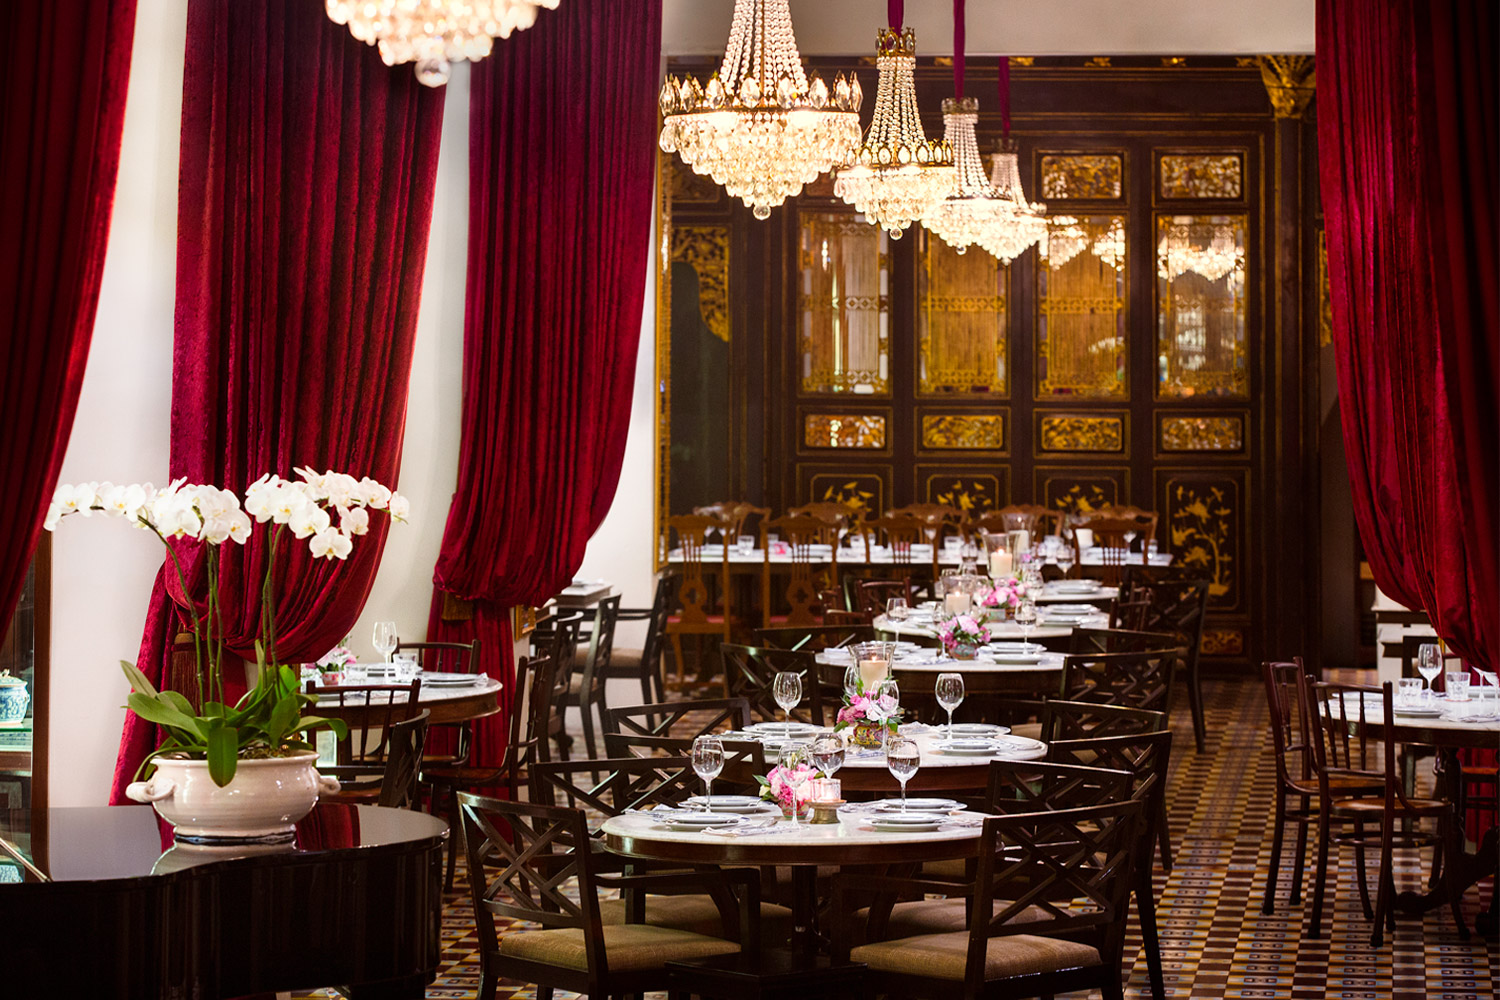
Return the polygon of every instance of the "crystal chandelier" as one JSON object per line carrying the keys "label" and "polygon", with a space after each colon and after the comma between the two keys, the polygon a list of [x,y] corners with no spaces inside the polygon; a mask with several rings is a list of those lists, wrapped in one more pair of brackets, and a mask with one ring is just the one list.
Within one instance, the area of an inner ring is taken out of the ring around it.
{"label": "crystal chandelier", "polygon": [[383,61],[389,66],[415,61],[415,74],[421,83],[434,88],[448,83],[451,62],[461,60],[479,61],[491,53],[493,38],[507,38],[515,30],[523,30],[534,24],[539,8],[556,9],[560,0],[325,0],[326,13],[334,23],[347,26],[355,39],[378,46]]}
{"label": "crystal chandelier", "polygon": [[1001,207],[998,224],[983,245],[994,255],[1007,263],[1034,244],[1039,243],[1047,237],[1047,222],[1044,204],[1028,202],[1023,188],[1018,165],[1018,145],[1014,139],[1007,137],[1000,140],[999,148],[992,161],[992,175],[990,181]]}
{"label": "crystal chandelier", "polygon": [[1076,217],[1064,215],[1052,216],[1048,221],[1048,227],[1041,241],[1040,251],[1051,269],[1056,270],[1063,267],[1089,245],[1089,236]]}
{"label": "crystal chandelier", "polygon": [[945,125],[945,140],[953,151],[957,177],[956,188],[922,219],[922,224],[962,254],[972,245],[988,246],[989,241],[998,235],[1003,209],[984,171],[975,135],[978,112],[977,100],[970,97],[943,100],[942,107]]}
{"label": "crystal chandelier", "polygon": [[852,157],[860,138],[858,111],[863,95],[854,74],[837,76],[832,91],[815,71],[810,86],[795,42],[787,0],[736,0],[731,32],[720,69],[704,87],[692,78],[668,77],[660,93],[660,108],[664,118],[659,146],[668,153],[677,152],[695,172],[708,175],[751,208],[756,219],[766,219],[776,207],[822,173]]}
{"label": "crystal chandelier", "polygon": [[914,86],[915,41],[913,29],[880,28],[877,40],[878,87],[873,121],[865,139],[847,165],[839,167],[835,176],[835,194],[865,214],[869,221],[886,229],[892,239],[897,239],[910,223],[926,216],[954,189],[958,179],[952,150],[946,141],[927,141],[921,125]]}
{"label": "crystal chandelier", "polygon": [[1091,251],[1102,260],[1118,272],[1123,268],[1125,257],[1125,234],[1122,220],[1114,218],[1107,229],[1092,245]]}
{"label": "crystal chandelier", "polygon": [[1189,272],[1196,272],[1210,281],[1217,281],[1244,265],[1244,249],[1238,245],[1233,228],[1226,225],[1211,226],[1208,246],[1202,246],[1194,239],[1193,226],[1173,223],[1158,243],[1158,273],[1161,278],[1172,280]]}

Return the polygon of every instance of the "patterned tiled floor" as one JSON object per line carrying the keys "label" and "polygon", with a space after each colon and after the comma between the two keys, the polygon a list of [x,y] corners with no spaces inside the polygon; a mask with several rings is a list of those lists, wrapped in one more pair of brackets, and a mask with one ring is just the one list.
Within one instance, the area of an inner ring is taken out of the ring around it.
{"label": "patterned tiled floor", "polygon": [[[1500,948],[1494,940],[1461,942],[1445,910],[1433,911],[1424,920],[1402,919],[1381,950],[1371,949],[1354,879],[1352,851],[1337,857],[1337,882],[1321,941],[1302,937],[1311,897],[1291,908],[1285,872],[1274,916],[1263,916],[1260,905],[1269,861],[1274,763],[1264,747],[1266,715],[1259,678],[1206,680],[1209,740],[1206,754],[1195,754],[1185,702],[1174,716],[1174,754],[1169,785],[1169,820],[1175,857],[1170,877],[1157,870],[1158,916],[1168,991],[1173,998],[1343,998],[1347,1000],[1452,1000],[1500,996]],[[449,898],[443,915],[444,966],[426,995],[430,998],[473,998],[478,984],[478,945],[467,897],[457,894]],[[1416,888],[1431,858],[1425,853],[1398,855],[1397,888]],[[1128,997],[1149,997],[1144,958],[1136,958],[1127,989]],[[1492,887],[1486,884],[1464,898],[1468,923],[1488,902]],[[533,986],[501,986],[501,999],[535,997]],[[1132,931],[1126,955],[1137,955],[1140,943]]]}

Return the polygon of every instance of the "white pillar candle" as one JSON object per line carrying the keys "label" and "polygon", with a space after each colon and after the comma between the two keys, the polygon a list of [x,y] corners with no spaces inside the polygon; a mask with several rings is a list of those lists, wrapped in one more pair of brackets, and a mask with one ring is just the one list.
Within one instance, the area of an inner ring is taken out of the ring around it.
{"label": "white pillar candle", "polygon": [[970,607],[970,594],[961,593],[949,593],[945,595],[945,607],[948,612],[955,614],[964,614],[968,612]]}
{"label": "white pillar candle", "polygon": [[997,580],[1011,576],[1013,563],[1011,553],[1003,550],[997,550],[989,554],[989,562],[990,576]]}
{"label": "white pillar candle", "polygon": [[1017,536],[1017,551],[1022,552],[1030,551],[1031,546],[1030,533],[1025,530],[1020,530],[1015,533]]}
{"label": "white pillar candle", "polygon": [[859,672],[863,690],[867,693],[872,693],[875,687],[885,679],[888,669],[888,661],[880,659],[864,659],[859,662]]}
{"label": "white pillar candle", "polygon": [[1090,548],[1094,545],[1092,530],[1085,528],[1078,528],[1075,532],[1077,543],[1080,550]]}

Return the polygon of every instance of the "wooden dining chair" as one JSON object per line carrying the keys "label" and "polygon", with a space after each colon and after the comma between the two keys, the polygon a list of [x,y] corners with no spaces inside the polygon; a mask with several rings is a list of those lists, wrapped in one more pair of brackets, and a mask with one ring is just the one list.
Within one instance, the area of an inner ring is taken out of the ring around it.
{"label": "wooden dining chair", "polygon": [[654,737],[679,736],[693,737],[726,729],[741,730],[752,723],[750,704],[743,696],[722,699],[683,700],[612,708],[606,712],[605,727],[606,734]]}
{"label": "wooden dining chair", "polygon": [[[411,652],[416,654],[424,672],[433,673],[473,674],[479,673],[481,640],[476,639],[470,643],[438,642],[398,642],[394,653]],[[472,751],[472,720],[453,723],[441,723],[433,727],[433,745],[427,748],[430,763],[464,764]]]}
{"label": "wooden dining chair", "polygon": [[[724,755],[724,769],[714,783],[716,790],[728,787],[759,793],[759,784],[754,781],[736,780],[736,775],[764,775],[767,766],[764,744],[756,740],[721,739]],[[649,736],[621,733],[611,733],[604,736],[606,755],[611,759],[639,756],[644,757],[688,757],[697,737]]]}
{"label": "wooden dining chair", "polygon": [[1197,751],[1204,752],[1206,743],[1206,724],[1200,674],[1200,656],[1210,588],[1210,581],[1196,578],[1176,577],[1157,580],[1122,579],[1121,593],[1130,595],[1128,599],[1133,602],[1146,598],[1148,603],[1142,621],[1135,627],[1145,631],[1175,635],[1184,652],[1182,663],[1188,694]]}
{"label": "wooden dining chair", "polygon": [[[666,962],[741,952],[738,941],[642,922],[605,924],[598,894],[602,888],[660,893],[707,893],[721,902],[720,919],[754,952],[759,942],[757,873],[742,871],[703,871],[616,875],[599,871],[600,853],[586,849],[591,839],[582,810],[503,800],[461,792],[459,799],[468,858],[471,895],[480,943],[481,974],[478,997],[492,1000],[502,979],[538,984],[539,995],[560,988],[599,997],[633,995],[666,986]],[[498,929],[496,917],[507,918],[507,927],[535,925],[540,929]]]}
{"label": "wooden dining chair", "polygon": [[418,809],[421,803],[420,781],[430,710],[424,709],[414,717],[393,724],[388,742],[385,766],[375,804],[387,808]]}
{"label": "wooden dining chair", "polygon": [[915,607],[915,598],[910,576],[899,579],[876,579],[860,581],[855,588],[856,603],[852,609],[872,621],[876,617],[885,613],[887,602],[893,598],[900,598],[906,601],[908,607]]}
{"label": "wooden dining chair", "polygon": [[770,516],[770,509],[757,506],[746,501],[721,501],[716,503],[693,508],[692,514],[718,518],[724,524],[720,529],[724,544],[731,546],[736,543],[741,534],[749,533],[753,537],[758,537],[758,532],[753,519],[764,520]]}
{"label": "wooden dining chair", "polygon": [[619,594],[599,600],[586,652],[582,657],[575,656],[574,667],[561,703],[564,709],[576,708],[579,713],[586,751],[589,757],[597,757],[596,717],[602,729],[603,712],[607,710],[606,680],[612,655],[621,601]]}
{"label": "wooden dining chair", "polygon": [[730,638],[737,623],[733,606],[729,572],[729,546],[721,545],[719,558],[711,562],[705,560],[703,553],[706,540],[711,534],[725,529],[725,523],[720,518],[703,515],[678,515],[667,518],[668,549],[681,554],[674,568],[677,576],[676,611],[668,615],[666,633],[672,647],[679,687],[686,681],[683,636],[692,636],[696,655],[701,665],[703,640],[724,640]]}
{"label": "wooden dining chair", "polygon": [[1116,518],[1106,514],[1099,514],[1076,520],[1070,540],[1075,552],[1075,562],[1082,568],[1084,549],[1081,545],[1078,533],[1080,528],[1092,532],[1093,548],[1099,550],[1101,562],[1088,568],[1097,571],[1102,582],[1108,586],[1119,586],[1124,568],[1129,563],[1129,548],[1131,541],[1142,532],[1143,526],[1134,519]]}
{"label": "wooden dining chair", "polygon": [[1165,712],[1169,710],[1172,681],[1181,658],[1180,650],[1173,648],[1133,652],[1068,654],[1064,659],[1062,689],[1066,700],[1087,701]]}
{"label": "wooden dining chair", "polygon": [[348,725],[348,738],[336,742],[335,764],[320,766],[319,771],[339,779],[342,786],[341,793],[346,801],[354,801],[367,792],[371,801],[377,796],[385,769],[390,738],[394,725],[419,715],[420,677],[406,684],[360,684],[322,687],[316,680],[307,680],[305,692],[316,697],[319,708],[344,719]]}
{"label": "wooden dining chair", "polygon": [[786,715],[774,699],[774,678],[780,672],[793,672],[802,677],[802,697],[799,705],[791,709],[790,719],[820,726],[824,724],[825,698],[818,681],[818,667],[813,650],[783,650],[729,643],[720,646],[728,697],[746,699],[752,714],[765,721],[779,721]]}
{"label": "wooden dining chair", "polygon": [[931,558],[924,563],[917,563],[913,554],[913,546],[928,544],[931,528],[929,522],[911,514],[893,512],[886,516],[869,520],[860,525],[867,563],[870,563],[872,550],[879,546],[889,550],[894,573],[909,579],[913,568],[920,567],[932,579],[936,579],[939,573],[938,548],[935,544],[931,545]]}
{"label": "wooden dining chair", "polygon": [[538,626],[529,636],[532,657],[546,656],[552,665],[551,677],[552,689],[549,698],[552,713],[547,724],[547,736],[558,759],[570,759],[573,739],[567,730],[566,718],[567,696],[572,684],[577,661],[579,637],[588,613],[581,609],[562,609]]}
{"label": "wooden dining chair", "polygon": [[617,622],[647,622],[641,649],[614,647],[609,661],[604,670],[604,679],[638,680],[643,701],[662,701],[665,697],[665,685],[662,671],[661,658],[667,623],[672,609],[674,581],[672,575],[664,574],[657,579],[651,608],[619,608]]}
{"label": "wooden dining chair", "polygon": [[936,503],[912,503],[886,511],[886,517],[913,517],[924,523],[925,529],[925,538],[936,549],[941,546],[943,538],[948,534],[962,534],[965,518],[963,512],[951,505]]}
{"label": "wooden dining chair", "polygon": [[[834,959],[866,963],[885,991],[895,995],[1034,996],[1100,988],[1105,998],[1121,998],[1122,958],[1134,844],[1140,824],[1141,803],[1129,800],[1113,804],[985,818],[980,838],[969,926],[965,930],[873,941],[852,948],[852,920],[835,923]],[[835,876],[831,913],[854,913],[856,900],[873,892],[912,894],[950,891],[949,884],[863,874]]]}
{"label": "wooden dining chair", "polygon": [[[1354,847],[1362,904],[1372,924],[1371,947],[1381,947],[1385,927],[1395,930],[1393,848],[1440,847],[1448,839],[1453,807],[1445,800],[1408,796],[1400,780],[1391,682],[1375,687],[1321,682],[1304,673],[1299,678],[1308,712],[1312,767],[1318,782],[1319,851],[1314,879],[1313,914],[1308,936],[1317,940],[1322,934],[1322,910],[1328,882],[1328,853],[1331,845]],[[1462,935],[1468,934],[1461,907],[1462,890],[1450,873],[1442,879],[1456,926]],[[1380,851],[1379,878],[1375,906],[1370,908],[1364,861],[1366,849]],[[1347,795],[1337,782],[1347,780],[1383,782],[1382,796]],[[1421,830],[1420,820],[1436,820],[1437,832]],[[1331,826],[1341,820],[1349,829],[1335,834]],[[1372,721],[1382,727],[1379,739],[1371,735]],[[1367,832],[1365,824],[1378,824],[1378,833]]]}
{"label": "wooden dining chair", "polygon": [[853,642],[870,641],[876,638],[875,630],[866,622],[859,623],[814,625],[810,626],[777,626],[755,630],[756,645],[770,648],[799,650],[804,649],[819,650],[846,646]]}
{"label": "wooden dining chair", "polygon": [[1127,520],[1135,523],[1137,531],[1132,541],[1139,540],[1141,553],[1147,553],[1150,547],[1149,542],[1155,538],[1159,519],[1158,512],[1129,505],[1110,504],[1100,509],[1100,513],[1110,518]]}
{"label": "wooden dining chair", "polygon": [[1121,596],[1111,602],[1108,628],[1141,631],[1145,631],[1151,610],[1151,601],[1149,596],[1133,597],[1127,598],[1122,590]]}
{"label": "wooden dining chair", "polygon": [[[761,628],[774,624],[802,626],[818,624],[819,612],[829,604],[828,594],[837,593],[839,579],[838,544],[832,545],[826,568],[822,560],[814,557],[813,546],[825,544],[827,524],[815,517],[788,515],[762,523],[762,546],[763,557],[760,586]],[[789,558],[788,562],[772,562],[772,545],[768,540],[769,534],[778,534]],[[773,592],[773,576],[786,574],[786,586],[778,592]],[[778,604],[784,604],[789,610],[783,615],[775,610]]]}

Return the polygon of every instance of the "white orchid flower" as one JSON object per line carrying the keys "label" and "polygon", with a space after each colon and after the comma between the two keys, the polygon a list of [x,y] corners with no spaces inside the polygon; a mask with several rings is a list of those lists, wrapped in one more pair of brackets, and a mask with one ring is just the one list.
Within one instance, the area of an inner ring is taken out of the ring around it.
{"label": "white orchid flower", "polygon": [[230,537],[230,522],[227,514],[218,514],[204,520],[200,536],[203,540],[213,545],[220,545]]}
{"label": "white orchid flower", "polygon": [[294,470],[304,481],[295,485],[305,490],[308,496],[317,501],[327,498],[328,492],[327,480],[332,473],[317,474],[311,467],[302,467]]}
{"label": "white orchid flower", "polygon": [[364,507],[339,508],[340,521],[339,528],[345,535],[363,535],[368,532],[369,518],[368,512]]}
{"label": "white orchid flower", "polygon": [[263,476],[247,489],[245,497],[244,510],[252,516],[259,523],[263,523],[272,518],[276,506],[277,488],[269,483],[268,477]]}
{"label": "white orchid flower", "polygon": [[62,511],[59,505],[54,501],[49,504],[43,526],[44,530],[51,531],[55,530],[60,521],[62,515]]}
{"label": "white orchid flower", "polygon": [[202,529],[203,523],[193,506],[193,495],[186,493],[173,493],[159,499],[153,506],[152,519],[162,536],[198,538]]}
{"label": "white orchid flower", "polygon": [[235,510],[224,515],[228,528],[228,535],[231,540],[242,545],[247,541],[252,529],[251,517],[241,510]]}
{"label": "white orchid flower", "polygon": [[392,492],[389,501],[389,509],[391,517],[396,521],[405,523],[410,513],[410,503],[408,499],[396,492]]}
{"label": "white orchid flower", "polygon": [[388,505],[393,491],[367,476],[359,481],[359,489],[364,498],[364,502],[370,507],[377,509],[385,509]]}
{"label": "white orchid flower", "polygon": [[94,489],[90,484],[81,484],[73,485],[65,484],[58,487],[54,495],[54,500],[63,514],[78,513],[88,517],[97,499]]}
{"label": "white orchid flower", "polygon": [[192,491],[196,499],[198,513],[207,521],[214,521],[230,511],[238,508],[238,499],[232,492],[209,485],[199,485]]}
{"label": "white orchid flower", "polygon": [[303,488],[303,484],[288,483],[284,482],[276,487],[272,502],[271,519],[278,524],[288,524],[300,512],[315,505]]}
{"label": "white orchid flower", "polygon": [[329,505],[342,508],[363,504],[364,498],[358,481],[351,476],[344,474],[328,472],[323,478],[323,485]]}
{"label": "white orchid flower", "polygon": [[348,537],[335,529],[327,528],[313,535],[309,543],[310,549],[314,558],[336,558],[341,560],[346,559],[352,549],[352,543]]}
{"label": "white orchid flower", "polygon": [[291,527],[296,538],[305,538],[330,530],[331,519],[327,511],[313,502],[304,498],[303,502],[292,510],[287,524]]}

